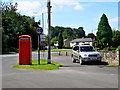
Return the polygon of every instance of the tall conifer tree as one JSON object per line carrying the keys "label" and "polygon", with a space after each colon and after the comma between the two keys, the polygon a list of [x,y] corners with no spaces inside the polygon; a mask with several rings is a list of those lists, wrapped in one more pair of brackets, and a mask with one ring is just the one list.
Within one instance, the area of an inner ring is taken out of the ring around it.
{"label": "tall conifer tree", "polygon": [[107,16],[104,14],[103,14],[98,25],[97,38],[99,43],[102,43],[106,46],[108,42],[108,45],[110,45],[112,40],[112,30],[109,24]]}

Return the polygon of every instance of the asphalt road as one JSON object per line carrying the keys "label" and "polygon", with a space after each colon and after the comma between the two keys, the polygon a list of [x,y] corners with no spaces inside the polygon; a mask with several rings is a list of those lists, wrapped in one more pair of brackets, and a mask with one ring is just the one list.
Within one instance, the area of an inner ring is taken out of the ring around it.
{"label": "asphalt road", "polygon": [[[2,87],[5,88],[118,88],[118,67],[113,67],[102,65],[79,65],[79,63],[72,63],[71,58],[70,56],[62,56],[54,55],[51,57],[53,61],[56,61],[61,63],[64,65],[58,70],[50,70],[44,71],[36,70],[18,69],[12,68],[12,65],[15,65],[18,61],[19,55],[17,54],[10,54],[8,55],[3,55],[2,58],[2,71],[3,69],[2,76]],[[35,52],[32,53],[32,58],[35,59],[37,59],[37,53]],[[47,59],[47,53],[44,53],[44,58],[42,52],[41,58]]]}

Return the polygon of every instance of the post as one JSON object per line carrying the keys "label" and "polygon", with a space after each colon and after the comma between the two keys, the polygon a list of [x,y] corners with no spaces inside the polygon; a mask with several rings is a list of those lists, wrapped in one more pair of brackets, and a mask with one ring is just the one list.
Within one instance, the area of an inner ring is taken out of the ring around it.
{"label": "post", "polygon": [[67,53],[66,51],[66,55],[67,57]]}
{"label": "post", "polygon": [[40,35],[38,35],[38,63],[40,66]]}
{"label": "post", "polygon": [[50,16],[51,18],[50,14],[51,8],[50,4],[50,0],[47,1],[48,14],[48,64],[51,64],[51,42],[50,44],[51,40],[51,28],[50,30],[51,26],[51,20]]}
{"label": "post", "polygon": [[118,54],[119,58],[119,67],[120,65],[120,48],[118,49],[119,51],[119,56]]}
{"label": "post", "polygon": [[59,51],[59,57],[61,52],[62,51]]}
{"label": "post", "polygon": [[[42,26],[44,32],[44,14],[42,12]],[[43,48],[42,47],[43,50],[43,58],[44,56],[44,45],[42,46]]]}

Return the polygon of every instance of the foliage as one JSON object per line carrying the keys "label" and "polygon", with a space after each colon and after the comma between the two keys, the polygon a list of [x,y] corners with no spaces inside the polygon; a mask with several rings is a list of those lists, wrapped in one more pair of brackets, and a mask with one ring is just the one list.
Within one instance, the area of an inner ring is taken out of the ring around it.
{"label": "foliage", "polygon": [[85,37],[94,39],[95,37],[96,36],[92,33],[90,33]]}
{"label": "foliage", "polygon": [[99,42],[95,43],[95,48],[103,49],[104,47],[102,43],[97,43]]}
{"label": "foliage", "polygon": [[69,48],[69,46],[67,45],[63,46],[66,48]]}
{"label": "foliage", "polygon": [[73,30],[72,29],[68,27],[69,28],[65,28],[63,34],[64,39],[68,39],[67,38],[71,40],[72,40],[73,34]]}
{"label": "foliage", "polygon": [[100,48],[95,48],[96,50],[100,50]]}
{"label": "foliage", "polygon": [[102,50],[105,50],[109,51],[110,49],[110,47],[106,47]]}
{"label": "foliage", "polygon": [[118,48],[114,47],[110,47],[110,50],[116,50]]}
{"label": "foliage", "polygon": [[[51,45],[53,46],[55,41],[58,41],[60,33],[62,33],[63,40],[66,39],[73,40],[73,39],[85,37],[85,30],[84,32],[83,27],[79,27],[78,29],[73,28],[75,29],[73,29],[69,27],[61,27],[57,26],[55,27],[51,26]],[[47,41],[48,41],[46,37],[46,44],[47,46]],[[61,41],[60,40],[60,42],[61,42]],[[63,46],[63,45],[62,44],[62,46]],[[61,46],[60,47],[61,49]]]}
{"label": "foliage", "polygon": [[45,41],[45,45],[48,46],[48,35],[46,35]]}
{"label": "foliage", "polygon": [[55,27],[51,27],[51,38],[53,38],[58,37],[59,33],[62,33],[63,39],[68,39],[72,40],[72,39],[85,37],[85,30],[84,32],[83,27],[79,27],[78,29],[73,28],[75,29],[73,29],[69,27],[61,27],[57,26]]}
{"label": "foliage", "polygon": [[107,45],[107,42],[110,47],[112,40],[112,30],[108,22],[108,20],[105,14],[103,14],[100,20],[98,27],[97,35],[97,39],[99,43],[104,43],[104,47],[105,46]]}
{"label": "foliage", "polygon": [[113,36],[112,39],[112,46],[115,47],[119,46],[120,44],[120,31],[114,31],[116,30],[112,31]]}
{"label": "foliage", "polygon": [[67,45],[66,45],[62,47],[65,49],[71,49],[73,48]]}
{"label": "foliage", "polygon": [[107,66],[119,66],[116,64],[110,64]]}
{"label": "foliage", "polygon": [[118,46],[117,50],[120,50],[120,46]]}
{"label": "foliage", "polygon": [[55,41],[58,41],[58,37],[55,37],[51,39],[51,46],[54,46]]}
{"label": "foliage", "polygon": [[3,52],[7,52],[13,50],[9,48],[11,47],[12,48],[18,48],[18,44],[19,36],[24,35],[30,35],[32,38],[32,45],[34,46],[32,46],[35,50],[37,47],[37,36],[35,32],[35,28],[39,25],[37,24],[40,24],[40,22],[35,22],[35,20],[33,16],[31,19],[31,17],[23,15],[23,16],[17,12],[17,5],[19,4],[15,3],[15,5],[12,4],[14,3],[0,3],[2,7],[1,14],[2,12],[2,40],[3,38],[2,42]]}
{"label": "foliage", "polygon": [[57,27],[59,26],[53,27],[51,25],[51,38],[53,38],[59,35],[59,33],[63,32],[64,28],[65,27]]}
{"label": "foliage", "polygon": [[62,33],[59,33],[58,39],[58,43],[59,47],[57,48],[62,49],[64,43],[63,42],[63,38]]}
{"label": "foliage", "polygon": [[86,37],[85,36],[85,30],[84,32],[83,27],[79,27],[77,32],[78,34],[78,38]]}

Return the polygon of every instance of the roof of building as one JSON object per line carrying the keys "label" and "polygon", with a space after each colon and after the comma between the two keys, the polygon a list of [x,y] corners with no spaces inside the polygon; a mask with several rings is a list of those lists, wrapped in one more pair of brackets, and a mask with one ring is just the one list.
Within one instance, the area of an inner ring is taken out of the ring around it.
{"label": "roof of building", "polygon": [[89,42],[92,42],[92,39],[90,38],[82,38],[78,39],[75,39],[70,42],[87,42],[85,41]]}

